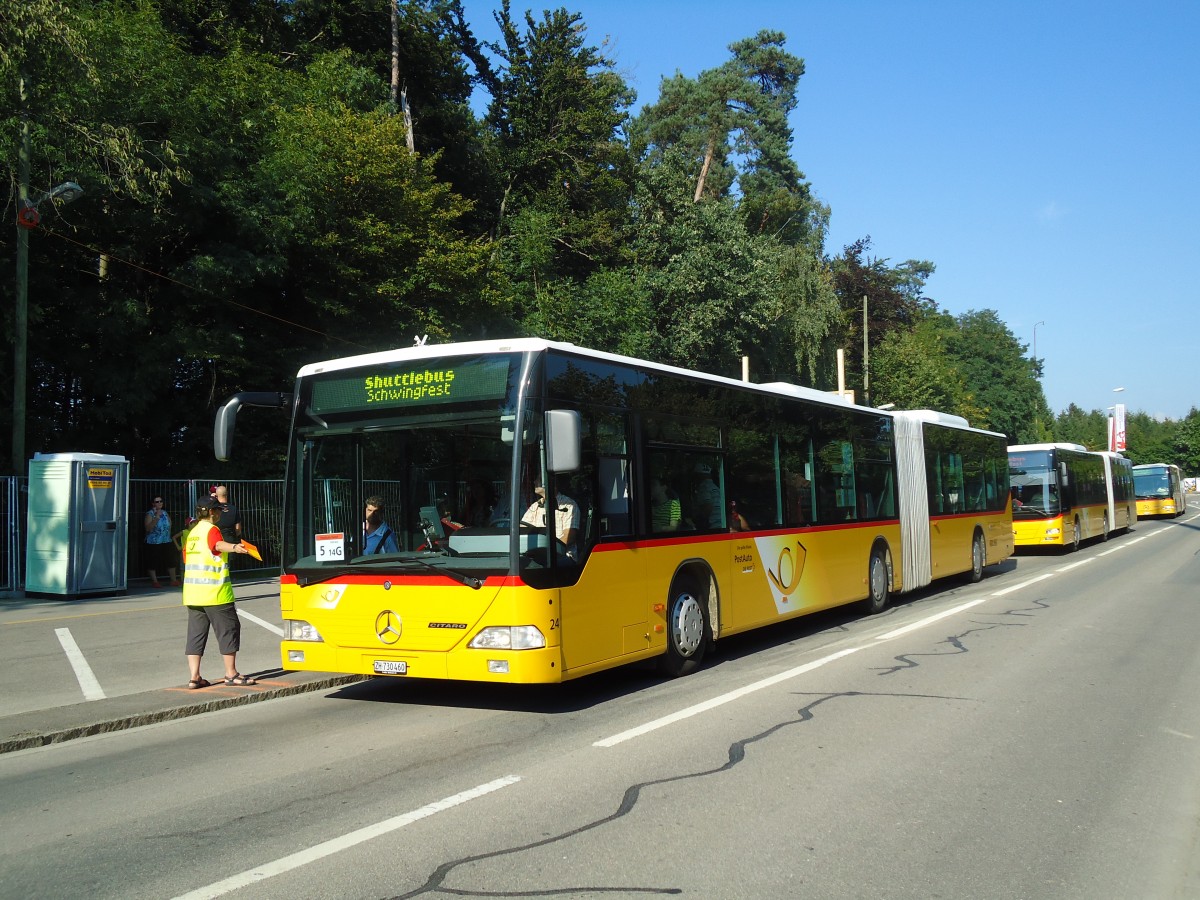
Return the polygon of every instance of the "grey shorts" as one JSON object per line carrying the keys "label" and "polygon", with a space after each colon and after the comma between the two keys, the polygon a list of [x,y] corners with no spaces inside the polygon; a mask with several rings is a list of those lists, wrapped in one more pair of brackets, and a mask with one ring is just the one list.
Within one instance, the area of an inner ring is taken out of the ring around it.
{"label": "grey shorts", "polygon": [[185,655],[203,655],[207,642],[210,624],[217,638],[219,650],[222,655],[234,654],[240,650],[240,622],[234,602],[211,606],[188,606],[188,625]]}

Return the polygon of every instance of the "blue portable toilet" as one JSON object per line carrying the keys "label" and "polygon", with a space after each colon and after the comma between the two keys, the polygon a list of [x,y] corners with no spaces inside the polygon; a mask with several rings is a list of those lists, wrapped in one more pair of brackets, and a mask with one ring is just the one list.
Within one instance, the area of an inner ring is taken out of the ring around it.
{"label": "blue portable toilet", "polygon": [[29,596],[53,596],[74,599],[84,596],[124,594],[127,590],[128,513],[129,467],[125,457],[88,453],[36,454],[29,464],[25,594]]}

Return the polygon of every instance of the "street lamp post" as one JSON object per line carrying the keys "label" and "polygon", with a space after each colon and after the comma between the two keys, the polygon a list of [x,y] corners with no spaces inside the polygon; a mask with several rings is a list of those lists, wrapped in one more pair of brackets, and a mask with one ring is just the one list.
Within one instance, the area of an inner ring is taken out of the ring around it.
{"label": "street lamp post", "polygon": [[16,294],[14,316],[14,360],[11,469],[16,474],[23,474],[25,450],[27,348],[28,338],[28,288],[29,232],[40,223],[39,207],[41,203],[57,199],[65,203],[71,202],[84,192],[75,182],[65,182],[33,199],[29,198],[29,161],[28,136],[27,131],[23,136],[20,158],[20,175],[17,210]]}
{"label": "street lamp post", "polygon": [[1038,363],[1037,348],[1037,330],[1038,326],[1045,324],[1044,320],[1036,323],[1033,327],[1033,357],[1036,367]]}

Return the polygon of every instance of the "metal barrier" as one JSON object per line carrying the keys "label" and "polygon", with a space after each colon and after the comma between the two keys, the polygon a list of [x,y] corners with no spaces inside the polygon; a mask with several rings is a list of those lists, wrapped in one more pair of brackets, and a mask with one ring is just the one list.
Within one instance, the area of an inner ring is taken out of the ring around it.
{"label": "metal barrier", "polygon": [[177,534],[191,524],[197,501],[209,497],[211,488],[223,483],[228,489],[230,502],[237,507],[242,523],[242,537],[257,546],[262,556],[261,562],[247,555],[236,554],[229,557],[231,572],[277,572],[280,566],[283,489],[283,480],[220,481],[213,479],[174,479],[130,478],[130,503],[129,578],[147,577],[142,557],[145,544],[145,516],[154,497],[162,496],[165,509],[170,514],[172,535]]}
{"label": "metal barrier", "polygon": [[[215,479],[131,478],[129,486],[127,581],[148,580],[143,556],[145,544],[144,519],[154,497],[161,496],[171,520],[171,533],[176,535],[192,523],[197,500],[209,497],[211,487],[224,483],[229,490],[230,501],[237,506],[242,522],[242,537],[257,546],[263,558],[261,562],[248,555],[230,555],[230,567],[235,575],[240,572],[268,574],[278,572],[280,566],[283,489],[283,480],[222,481]],[[0,481],[0,596],[16,594],[24,587],[25,531],[28,493],[25,476],[1,476]]]}
{"label": "metal barrier", "polygon": [[24,479],[19,476],[7,476],[0,479],[0,545],[0,595],[16,592],[23,582],[22,571],[24,536],[24,519],[21,500],[24,495],[21,489]]}

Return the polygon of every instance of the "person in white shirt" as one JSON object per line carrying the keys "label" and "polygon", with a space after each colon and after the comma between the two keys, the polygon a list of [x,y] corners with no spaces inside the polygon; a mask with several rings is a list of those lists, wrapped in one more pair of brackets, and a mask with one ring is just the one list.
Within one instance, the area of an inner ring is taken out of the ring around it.
{"label": "person in white shirt", "polygon": [[[554,515],[555,536],[562,545],[561,552],[571,560],[578,560],[576,543],[580,521],[580,514],[578,506],[574,500],[560,492],[555,492]],[[539,528],[547,527],[546,502],[547,493],[545,487],[539,484],[533,488],[537,498],[529,507],[521,519],[522,523]]]}

